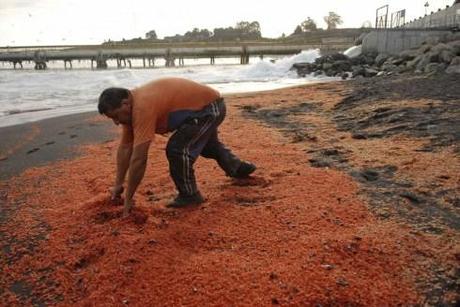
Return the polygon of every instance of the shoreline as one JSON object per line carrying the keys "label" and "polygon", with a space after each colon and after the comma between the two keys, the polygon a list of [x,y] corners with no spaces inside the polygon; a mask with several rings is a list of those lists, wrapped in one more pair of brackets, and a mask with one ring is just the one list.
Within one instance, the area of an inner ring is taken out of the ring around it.
{"label": "shoreline", "polygon": [[[0,161],[1,171],[0,180],[6,180],[31,167],[42,166],[59,160],[72,158],[79,155],[71,148],[87,144],[94,144],[107,142],[116,138],[117,132],[111,121],[105,119],[96,111],[83,111],[83,112],[67,114],[6,126],[0,127]],[[336,82],[344,82],[337,80],[328,80],[324,81],[313,82],[297,85],[293,85],[274,89],[224,94],[223,96],[229,100],[233,98],[273,93],[286,90]],[[85,123],[94,118],[94,122],[85,125]]]}
{"label": "shoreline", "polygon": [[[341,82],[343,81],[336,78],[331,78],[331,80],[324,80],[318,79],[318,81],[314,80],[308,80],[304,83],[297,84],[278,87],[267,89],[256,90],[239,92],[234,92],[223,94],[224,98],[226,97],[231,98],[232,96],[239,95],[269,92],[279,90],[311,85],[318,84],[333,82]],[[82,114],[86,113],[97,112],[97,111],[88,110],[89,107],[80,111],[72,112],[68,113],[61,109],[44,109],[45,111],[64,112],[64,114],[57,115],[51,114],[46,114],[41,116],[35,120],[28,120],[21,122],[3,126],[0,125],[0,129],[9,127],[18,126],[26,124],[32,124],[44,120],[62,117]],[[14,113],[0,117],[0,119],[9,120],[8,116],[21,116],[27,114],[40,112],[43,110],[39,109],[24,112],[20,112]],[[261,84],[266,82],[260,81]],[[93,107],[96,109],[96,106]],[[254,81],[257,83],[258,81]]]}

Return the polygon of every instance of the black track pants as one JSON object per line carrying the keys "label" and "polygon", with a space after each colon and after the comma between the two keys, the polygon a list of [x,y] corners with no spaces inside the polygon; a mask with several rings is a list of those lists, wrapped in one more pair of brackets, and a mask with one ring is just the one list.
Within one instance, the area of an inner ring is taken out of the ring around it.
{"label": "black track pants", "polygon": [[198,190],[194,173],[193,166],[199,155],[208,158],[216,160],[219,166],[229,175],[233,175],[241,164],[241,160],[237,157],[219,141],[217,129],[224,119],[226,114],[226,108],[223,99],[219,99],[206,107],[202,110],[195,112],[183,122],[169,140],[167,145],[166,152],[169,163],[171,176],[180,194],[184,196],[197,194]]}

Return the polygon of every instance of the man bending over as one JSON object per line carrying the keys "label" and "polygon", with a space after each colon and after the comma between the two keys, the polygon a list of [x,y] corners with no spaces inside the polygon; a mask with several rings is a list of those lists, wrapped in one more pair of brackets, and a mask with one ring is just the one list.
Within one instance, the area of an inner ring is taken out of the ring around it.
{"label": "man bending over", "polygon": [[181,78],[164,78],[146,84],[138,88],[130,90],[123,88],[107,88],[100,94],[98,107],[99,113],[111,118],[116,125],[122,124],[122,135],[117,154],[117,168],[115,184],[112,190],[112,199],[120,198],[124,190],[123,184],[128,173],[124,204],[124,216],[128,215],[133,205],[133,197],[145,173],[149,147],[156,133],[160,134],[175,131],[169,140],[166,149],[166,154],[169,162],[170,174],[178,191],[178,196],[167,206],[174,207],[182,207],[193,204],[201,204],[204,200],[197,187],[193,166],[199,155],[215,160],[228,176],[235,178],[245,178],[255,171],[256,166],[251,163],[242,161],[219,141],[217,129],[224,119],[226,112],[225,103],[219,92],[205,85]]}

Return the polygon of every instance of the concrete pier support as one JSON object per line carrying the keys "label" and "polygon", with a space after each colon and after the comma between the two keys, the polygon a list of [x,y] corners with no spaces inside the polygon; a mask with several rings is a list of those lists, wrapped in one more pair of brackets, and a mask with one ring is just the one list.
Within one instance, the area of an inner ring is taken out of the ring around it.
{"label": "concrete pier support", "polygon": [[19,64],[20,68],[23,69],[23,66],[22,61],[14,61],[13,64],[14,69],[16,69],[16,65]]}
{"label": "concrete pier support", "polygon": [[34,52],[34,57],[35,67],[33,67],[37,70],[45,70],[47,67],[47,63],[46,65],[47,60],[46,59],[46,55],[44,51],[38,50]]}
{"label": "concrete pier support", "polygon": [[184,58],[182,57],[180,57],[179,60],[179,66],[185,66]]}
{"label": "concrete pier support", "polygon": [[107,63],[105,59],[99,59],[101,60],[97,60],[96,63],[97,64],[96,67],[98,69],[107,69],[108,67]]}
{"label": "concrete pier support", "polygon": [[165,65],[167,67],[174,67],[175,65],[175,58],[171,57],[167,57],[169,58],[165,58],[165,62],[166,60]]}
{"label": "concrete pier support", "polygon": [[96,69],[106,69],[108,68],[106,56],[101,52],[100,51],[95,59],[91,59],[91,67],[93,70],[93,60],[96,61]]}
{"label": "concrete pier support", "polygon": [[240,58],[240,64],[247,65],[245,64],[249,64],[249,55],[247,54],[242,54]]}
{"label": "concrete pier support", "polygon": [[175,65],[175,58],[172,54],[170,49],[167,49],[165,56],[165,66],[168,67],[174,67]]}
{"label": "concrete pier support", "polygon": [[126,68],[126,59],[123,57],[117,57],[117,68]]}
{"label": "concrete pier support", "polygon": [[94,69],[94,62],[96,62],[96,69],[107,69],[108,67],[107,63],[105,59],[91,59],[91,69]]}
{"label": "concrete pier support", "polygon": [[210,60],[210,64],[213,65],[215,64],[215,57],[213,56],[211,56]]}
{"label": "concrete pier support", "polygon": [[146,60],[144,56],[143,58],[143,66],[145,69],[146,65],[146,61],[144,60]]}
{"label": "concrete pier support", "polygon": [[45,61],[36,61],[35,64],[34,69],[37,70],[45,70],[47,69],[47,65]]}
{"label": "concrete pier support", "polygon": [[244,64],[249,64],[249,57],[250,57],[246,46],[243,47],[243,52],[240,57],[240,64],[246,65]]}
{"label": "concrete pier support", "polygon": [[64,60],[64,68],[67,69],[67,61],[69,64],[69,69],[72,69],[73,68],[72,64],[72,60]]}

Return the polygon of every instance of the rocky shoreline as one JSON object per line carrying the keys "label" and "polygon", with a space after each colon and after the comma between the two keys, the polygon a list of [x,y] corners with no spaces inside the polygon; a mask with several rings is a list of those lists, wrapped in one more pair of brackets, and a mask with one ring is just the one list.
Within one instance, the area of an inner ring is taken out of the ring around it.
{"label": "rocky shoreline", "polygon": [[430,42],[426,42],[417,48],[406,50],[396,55],[392,55],[374,52],[363,53],[358,56],[352,58],[340,53],[323,56],[317,59],[312,63],[296,63],[291,67],[302,77],[311,74],[315,76],[322,75],[333,77],[341,77],[342,79],[362,77],[371,77],[396,74],[407,73],[427,74],[445,72],[450,74],[455,73],[460,73],[460,33],[455,33],[439,43]]}

